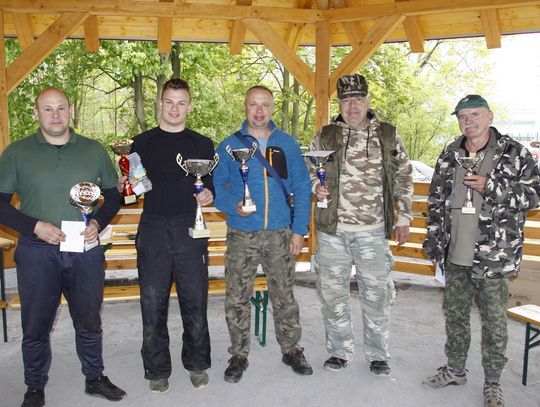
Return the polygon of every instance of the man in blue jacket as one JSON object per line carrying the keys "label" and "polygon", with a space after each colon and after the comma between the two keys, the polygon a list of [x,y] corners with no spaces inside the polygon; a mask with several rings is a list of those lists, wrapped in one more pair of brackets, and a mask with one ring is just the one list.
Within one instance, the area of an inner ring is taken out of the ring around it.
{"label": "man in blue jacket", "polygon": [[[312,369],[303,355],[303,349],[298,345],[301,335],[301,327],[299,321],[299,308],[293,294],[295,258],[301,251],[310,215],[311,193],[309,175],[298,144],[294,138],[277,128],[271,118],[274,108],[273,94],[267,87],[255,86],[246,91],[245,110],[246,118],[239,132],[227,138],[216,148],[221,160],[214,173],[214,184],[216,193],[215,206],[227,214],[227,248],[225,264],[225,275],[227,286],[225,305],[226,320],[232,344],[228,351],[232,356],[224,375],[225,381],[232,383],[238,382],[247,368],[250,342],[250,298],[259,263],[267,276],[277,339],[283,355],[282,361],[297,373],[305,375],[312,374]],[[254,156],[248,163],[249,167],[248,184],[256,209],[249,212],[243,204],[244,189],[242,177],[239,172],[240,164],[227,152],[246,147],[241,138],[245,139],[251,145],[256,142],[260,151],[272,166],[282,180],[285,192],[275,178],[270,175],[258,158]],[[294,193],[294,216],[292,220],[286,193]]]}

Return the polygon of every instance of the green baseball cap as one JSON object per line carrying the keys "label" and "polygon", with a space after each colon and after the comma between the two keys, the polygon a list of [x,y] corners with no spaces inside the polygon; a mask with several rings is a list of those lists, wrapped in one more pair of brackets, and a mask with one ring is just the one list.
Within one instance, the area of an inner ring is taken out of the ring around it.
{"label": "green baseball cap", "polygon": [[459,110],[467,108],[473,108],[484,107],[490,110],[489,106],[487,102],[484,98],[479,95],[474,94],[470,94],[461,99],[457,104],[452,114],[453,115],[457,114]]}

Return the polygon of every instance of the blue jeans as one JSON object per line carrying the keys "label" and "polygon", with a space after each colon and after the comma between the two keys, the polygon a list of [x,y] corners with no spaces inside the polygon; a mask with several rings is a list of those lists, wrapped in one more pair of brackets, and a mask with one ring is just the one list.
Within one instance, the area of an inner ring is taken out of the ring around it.
{"label": "blue jeans", "polygon": [[350,294],[350,278],[353,261],[356,267],[356,276],[362,307],[364,334],[364,352],[368,361],[381,361],[390,359],[388,349],[390,318],[390,308],[394,292],[393,283],[389,275],[394,263],[383,228],[362,232],[351,232],[339,231],[334,235],[318,232],[318,246],[315,258],[315,269],[317,273],[317,292],[320,300],[326,332],[326,341],[327,351],[333,356],[348,360],[352,359],[354,351],[354,341]]}
{"label": "blue jeans", "polygon": [[141,351],[145,372],[145,379],[152,380],[169,377],[172,371],[169,344],[169,334],[167,325],[169,302],[169,295],[172,283],[175,282],[183,325],[182,343],[182,365],[188,370],[207,370],[211,364],[210,351],[211,351],[207,317],[208,279],[208,239],[194,239],[190,237],[188,229],[193,225],[193,217],[166,217],[154,215],[147,215],[143,213],[136,240],[139,281],[141,292],[141,306],[143,325],[143,342]]}
{"label": "blue jeans", "polygon": [[104,256],[102,248],[98,246],[85,253],[59,252],[59,245],[50,245],[36,238],[20,237],[15,254],[18,286],[21,303],[21,315],[23,334],[22,348],[25,382],[30,389],[43,390],[48,380],[48,373],[52,358],[50,342],[50,335],[62,293],[66,298],[75,331],[76,350],[82,366],[82,372],[88,380],[93,380],[103,373],[102,346],[102,334],[100,313],[103,296],[104,274]]}

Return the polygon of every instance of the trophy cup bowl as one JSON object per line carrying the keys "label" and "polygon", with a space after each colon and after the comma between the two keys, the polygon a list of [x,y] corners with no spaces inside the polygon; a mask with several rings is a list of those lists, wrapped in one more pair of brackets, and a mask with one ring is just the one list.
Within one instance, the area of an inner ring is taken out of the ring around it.
{"label": "trophy cup bowl", "polygon": [[[205,159],[190,159],[184,160],[179,152],[177,155],[177,162],[187,175],[191,175],[195,177],[194,190],[197,195],[202,192],[204,188],[204,184],[201,178],[209,174],[210,174],[217,165],[219,161],[219,157],[216,153],[213,160]],[[189,235],[193,238],[206,238],[210,237],[210,230],[206,227],[203,216],[201,204],[197,201],[197,207],[194,225],[189,230]]]}
{"label": "trophy cup bowl", "polygon": [[[460,153],[456,151],[455,156],[456,161],[465,171],[465,176],[474,175],[474,170],[484,157],[483,151],[482,152],[473,156],[460,156]],[[462,209],[461,209],[463,214],[474,214],[476,210],[472,202],[473,190],[471,186],[466,186],[466,195]]]}
{"label": "trophy cup bowl", "polygon": [[[94,183],[88,182],[80,182],[72,187],[69,194],[70,196],[70,203],[79,209],[86,226],[88,226],[93,209],[97,204],[101,193],[100,187]],[[84,247],[86,252],[99,244],[98,239],[94,242],[90,243],[85,242]]]}
{"label": "trophy cup bowl", "polygon": [[[309,160],[316,168],[316,173],[319,180],[321,186],[326,186],[326,170],[325,165],[328,161],[330,157],[335,151],[312,151],[304,154]],[[321,201],[317,200],[317,208],[328,208],[328,199],[326,198]]]}
{"label": "trophy cup bowl", "polygon": [[[130,165],[129,161],[127,157],[131,150],[132,140],[121,140],[115,142],[110,145],[111,148],[114,153],[120,156],[118,163],[120,171],[123,176],[129,177],[130,169]],[[137,197],[133,190],[131,185],[129,179],[125,179],[122,192],[123,200],[123,205],[128,205],[136,203]]]}
{"label": "trophy cup bowl", "polygon": [[247,163],[254,155],[258,148],[258,144],[254,141],[251,148],[245,148],[233,149],[228,145],[226,148],[227,153],[236,161],[240,162],[240,168],[239,170],[243,181],[244,189],[244,193],[242,201],[242,210],[247,213],[256,212],[256,207],[255,203],[252,199],[248,186],[248,181],[249,169]]}

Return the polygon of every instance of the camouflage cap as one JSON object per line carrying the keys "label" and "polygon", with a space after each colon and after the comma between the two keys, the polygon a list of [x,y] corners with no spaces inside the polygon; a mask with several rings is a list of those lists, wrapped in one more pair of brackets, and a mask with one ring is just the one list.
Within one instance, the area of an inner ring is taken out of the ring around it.
{"label": "camouflage cap", "polygon": [[367,96],[368,92],[368,85],[365,77],[359,74],[354,74],[352,75],[346,75],[339,78],[337,82],[337,97],[340,99],[348,97],[357,96]]}
{"label": "camouflage cap", "polygon": [[484,98],[479,95],[474,94],[470,94],[461,99],[457,104],[452,114],[453,115],[457,114],[459,110],[467,108],[473,108],[484,107],[490,110],[489,106],[487,102]]}

